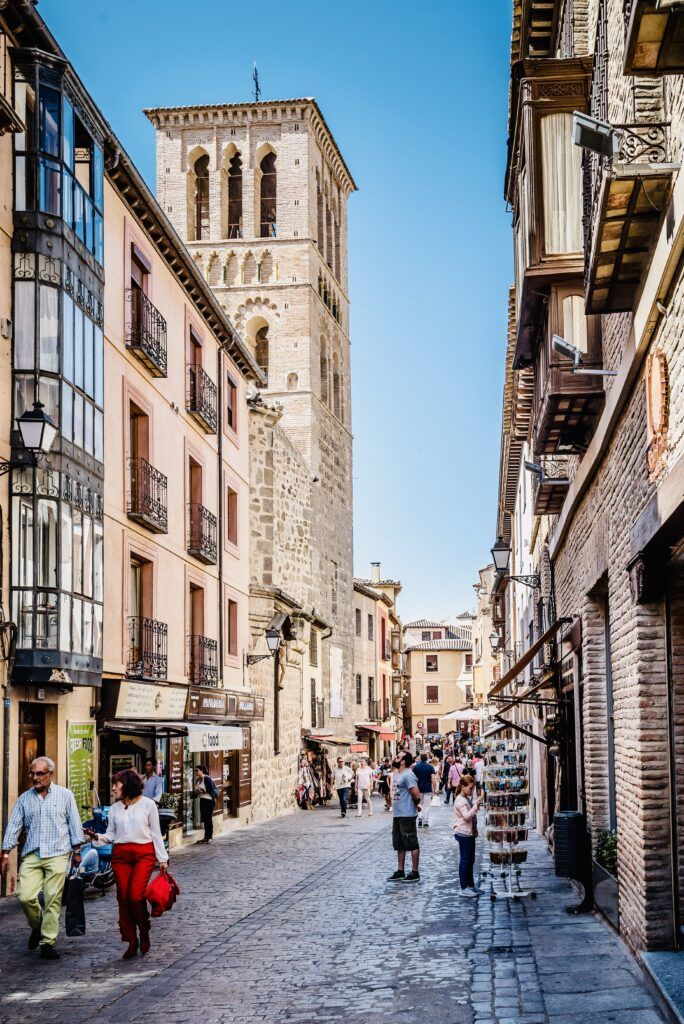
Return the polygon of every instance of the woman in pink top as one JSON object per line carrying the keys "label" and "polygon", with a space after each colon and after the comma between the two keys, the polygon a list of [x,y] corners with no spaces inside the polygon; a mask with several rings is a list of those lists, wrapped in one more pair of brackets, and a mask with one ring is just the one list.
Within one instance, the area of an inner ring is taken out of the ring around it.
{"label": "woman in pink top", "polygon": [[454,807],[453,830],[455,839],[459,846],[460,853],[459,870],[459,877],[461,889],[460,896],[470,898],[477,897],[478,892],[475,888],[473,872],[475,859],[475,847],[477,834],[477,814],[483,798],[473,799],[475,784],[474,777],[467,775],[462,775],[456,788]]}

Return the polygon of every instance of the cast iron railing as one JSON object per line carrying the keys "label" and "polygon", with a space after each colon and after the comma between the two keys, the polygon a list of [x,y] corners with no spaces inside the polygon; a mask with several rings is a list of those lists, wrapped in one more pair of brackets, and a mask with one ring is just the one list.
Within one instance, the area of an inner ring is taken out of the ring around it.
{"label": "cast iron railing", "polygon": [[391,718],[392,712],[391,703],[388,698],[383,698],[382,705],[382,721],[387,721]]}
{"label": "cast iron railing", "polygon": [[135,286],[127,289],[126,294],[129,305],[129,317],[126,342],[127,348],[131,349],[155,375],[167,376],[167,327],[166,320],[140,288]]}
{"label": "cast iron railing", "polygon": [[129,644],[127,676],[138,679],[165,679],[168,672],[168,656],[167,652],[168,634],[168,627],[166,623],[140,616],[130,616],[128,621],[129,625]]}
{"label": "cast iron railing", "polygon": [[167,477],[155,468],[143,457],[128,458],[129,474],[129,490],[127,504],[128,517],[144,524],[155,532],[168,533]]}
{"label": "cast iron railing", "polygon": [[381,704],[380,700],[374,699],[370,699],[368,703],[368,717],[369,721],[381,721]]}
{"label": "cast iron railing", "polygon": [[218,687],[218,674],[217,641],[201,635],[190,635],[188,639],[189,667],[189,677],[191,682],[196,685],[211,687]]}
{"label": "cast iron railing", "polygon": [[209,564],[215,564],[217,560],[217,518],[207,509],[199,503],[188,503],[188,543],[187,547],[188,553]]}
{"label": "cast iron railing", "polygon": [[186,404],[186,410],[202,422],[208,432],[216,433],[218,425],[218,413],[217,386],[200,365],[196,364],[188,364],[187,369]]}

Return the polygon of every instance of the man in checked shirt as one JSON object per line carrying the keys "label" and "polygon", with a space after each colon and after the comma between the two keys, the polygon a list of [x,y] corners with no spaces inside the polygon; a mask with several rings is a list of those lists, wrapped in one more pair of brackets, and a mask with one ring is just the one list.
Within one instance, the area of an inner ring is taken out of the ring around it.
{"label": "man in checked shirt", "polygon": [[[56,765],[51,759],[43,756],[36,759],[30,765],[31,788],[20,796],[13,810],[3,839],[0,860],[0,871],[6,875],[9,869],[9,853],[16,845],[22,828],[26,834],[19,877],[19,898],[31,929],[27,947],[32,950],[40,944],[40,954],[46,960],[57,960],[61,955],[54,949],[59,929],[59,915],[63,890],[70,857],[76,866],[81,862],[80,848],[84,838],[80,819],[73,792],[52,782]],[[41,889],[44,895],[44,907],[42,913],[38,898]]]}

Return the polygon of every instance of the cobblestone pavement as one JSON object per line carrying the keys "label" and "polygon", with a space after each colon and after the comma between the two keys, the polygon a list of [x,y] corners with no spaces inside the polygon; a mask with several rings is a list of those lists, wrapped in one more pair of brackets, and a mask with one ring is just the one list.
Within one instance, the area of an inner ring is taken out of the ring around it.
{"label": "cobblestone pavement", "polygon": [[661,1020],[629,957],[614,934],[598,918],[566,916],[563,905],[574,900],[569,885],[555,878],[543,842],[534,843],[524,880],[539,892],[535,901],[458,900],[456,847],[450,832],[450,807],[435,812],[431,829],[421,831],[421,883],[389,886],[385,880],[396,864],[391,850],[390,819],[376,799],[374,817],[341,819],[334,806],[254,826],[217,839],[212,847],[191,847],[174,855],[172,869],[183,891],[175,908],[153,924],[153,949],[147,958],[122,963],[114,894],[88,902],[88,935],[81,939],[60,938],[61,962],[45,964],[26,950],[27,929],[16,901],[7,900],[0,909],[0,1024],[161,1024],[252,1024],[265,1020],[300,1024],[386,1024],[419,1020],[437,1024],[658,1024]]}

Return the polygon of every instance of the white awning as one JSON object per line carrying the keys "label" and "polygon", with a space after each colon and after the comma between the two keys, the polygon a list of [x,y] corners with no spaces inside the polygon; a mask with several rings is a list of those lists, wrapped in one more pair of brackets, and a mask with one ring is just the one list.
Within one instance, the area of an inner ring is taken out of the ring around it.
{"label": "white awning", "polygon": [[219,750],[240,750],[243,746],[243,733],[240,727],[191,722],[160,722],[155,724],[160,728],[166,728],[186,732],[188,736],[188,745],[190,753],[200,753]]}

